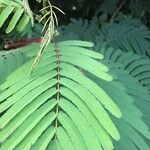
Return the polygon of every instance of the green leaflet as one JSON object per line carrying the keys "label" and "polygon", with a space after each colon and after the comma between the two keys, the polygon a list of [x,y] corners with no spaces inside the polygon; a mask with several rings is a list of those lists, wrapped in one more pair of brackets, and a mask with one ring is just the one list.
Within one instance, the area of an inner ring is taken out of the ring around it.
{"label": "green leaflet", "polygon": [[10,76],[9,75],[7,79],[0,87],[0,89],[3,90],[9,87],[13,84],[20,81],[19,80],[19,79],[22,80],[22,78],[26,78],[30,69],[31,66],[33,62],[33,60],[29,60],[31,61],[26,62],[23,66],[14,71]]}
{"label": "green leaflet", "polygon": [[[118,90],[120,89],[115,89],[115,87],[110,84],[109,83],[109,87],[107,83],[106,84],[103,82],[101,83],[100,81],[101,84],[108,93],[112,93],[110,94],[112,99],[114,99],[114,100],[118,105],[122,111],[122,119],[126,122],[127,122],[134,128],[135,128],[145,136],[146,136],[148,139],[150,135],[150,131],[149,133],[147,125],[143,122],[141,118],[142,114],[137,107],[136,107],[130,103],[130,104],[128,103],[131,98],[132,100],[132,97],[130,97],[124,93],[124,97],[122,97],[123,93],[120,91]],[[127,103],[122,103],[125,101]],[[113,91],[112,88],[112,86],[113,87]],[[122,99],[122,101],[119,100]]]}
{"label": "green leaflet", "polygon": [[115,104],[105,92],[106,91],[104,91],[94,82],[93,82],[90,80],[81,72],[76,68],[71,66],[71,65],[64,63],[63,62],[61,66],[63,70],[61,71],[61,75],[62,75],[68,78],[72,79],[77,82],[78,82],[80,78],[81,82],[79,83],[81,84],[91,92],[110,112],[117,117],[121,117],[121,113],[120,111]]}
{"label": "green leaflet", "polygon": [[4,4],[9,5],[20,6],[20,4],[16,3],[19,2],[20,3],[22,1],[18,0],[14,0],[17,2],[15,2],[10,0],[1,0],[1,3],[5,3]]}
{"label": "green leaflet", "polygon": [[[8,97],[6,101],[5,99],[6,97],[3,97],[3,100],[5,100],[1,105],[0,108],[0,112],[2,112],[8,108],[12,105],[17,102],[19,96],[19,99],[22,98],[28,93],[32,90],[34,89],[45,82],[49,80],[55,76],[56,76],[56,72],[52,72],[50,76],[48,72],[48,74],[45,75],[47,76],[42,76],[42,77],[37,79],[30,82],[30,81],[29,79],[29,84],[28,84],[18,91],[16,92],[18,93],[13,93],[13,94],[9,99],[9,97],[11,94],[9,90],[9,96],[7,93],[7,98]],[[14,87],[15,89],[17,85],[12,86],[10,87],[13,88],[14,91]],[[13,90],[12,92],[14,92]]]}
{"label": "green leaflet", "polygon": [[24,14],[22,18],[21,18],[17,27],[17,28],[19,32],[23,31],[23,30],[26,26],[30,20],[30,17],[29,19],[28,15]]}
{"label": "green leaflet", "polygon": [[126,19],[118,23],[113,23],[109,25],[104,26],[100,31],[98,36],[97,37],[97,42],[99,38],[104,37],[102,41],[101,39],[101,42],[106,42],[107,46],[121,49],[123,51],[132,51],[135,53],[143,55],[150,55],[150,53],[148,49],[150,48],[150,45],[148,40],[150,39],[150,33],[147,27],[145,26],[139,21],[138,20],[129,18],[130,19]]}
{"label": "green leaflet", "polygon": [[25,55],[22,52],[18,51],[0,51],[0,69],[1,67],[0,72],[0,83],[4,83],[3,82],[6,78],[6,77],[20,66],[24,64],[25,63],[27,59]]}
{"label": "green leaflet", "polygon": [[131,73],[132,76],[135,76],[139,74],[139,72],[142,72],[140,73],[145,72],[150,70],[150,68],[149,64],[147,65],[139,66],[138,68],[134,69]]}
{"label": "green leaflet", "polygon": [[60,51],[67,51],[67,53],[72,52],[81,54],[86,55],[90,57],[92,57],[98,59],[103,59],[103,55],[102,55],[98,53],[93,52],[95,51],[88,50],[82,47],[78,47],[78,48],[74,46],[69,46],[71,47],[66,46],[62,46],[60,45],[59,47]]}
{"label": "green leaflet", "polygon": [[[120,52],[120,50],[116,49],[118,50],[113,49],[115,50],[111,51],[111,57],[108,57],[107,55],[108,53],[106,52],[110,50],[105,48],[103,48],[104,59],[107,59],[103,62],[106,64],[114,70],[116,68],[126,70],[131,76],[135,78],[144,86],[148,89],[150,89],[149,87],[150,83],[149,77],[150,67],[149,69],[150,62],[148,58],[144,56],[140,56],[139,54],[135,54],[133,51],[125,52]],[[97,43],[97,49],[100,49],[100,53],[101,52],[101,48]],[[123,79],[125,79],[129,77],[129,75],[126,75],[126,78]],[[121,77],[121,74],[119,74],[118,77]]]}
{"label": "green leaflet", "polygon": [[[145,85],[150,82],[150,79],[146,79],[148,78],[144,79],[143,79],[140,81],[142,85]],[[149,76],[148,75],[148,77],[149,77]]]}
{"label": "green leaflet", "polygon": [[[47,81],[49,79],[54,78],[52,77],[56,76],[56,71],[52,71],[51,74],[49,72],[49,71],[53,70],[55,67],[51,69],[51,68],[50,66],[50,70],[48,71],[48,73],[42,75],[44,76],[39,76],[39,78],[38,79],[34,77],[32,78],[28,78],[28,77],[23,80],[20,81],[9,87],[9,88],[6,92],[1,94],[0,97],[0,102],[4,101],[7,97],[8,98],[7,100],[8,102],[9,97],[16,92],[19,91],[17,94],[20,94],[20,96],[24,96],[22,94],[26,95],[25,94],[28,92],[25,93],[25,91],[30,91],[30,87],[32,89],[34,89],[34,85],[36,87],[38,85],[39,85],[45,81]],[[15,98],[13,101],[14,103]],[[15,96],[14,94],[13,96]],[[21,92],[22,90],[22,93]]]}
{"label": "green leaflet", "polygon": [[[53,117],[54,113],[53,115],[49,113],[47,112],[49,112],[51,108],[41,108],[41,112],[39,111],[40,112],[36,112],[40,114],[36,114],[36,113],[32,116],[25,122],[15,131],[11,137],[10,139],[5,142],[4,142],[3,146],[1,146],[2,149],[6,149],[10,148],[13,149],[23,138],[25,139],[23,140],[27,140],[24,138],[28,133],[32,130],[32,131],[37,130],[39,133],[40,131],[39,127],[40,128],[42,126],[38,125],[38,123],[39,121],[39,124],[44,125],[44,122],[42,121],[48,121],[49,125],[55,118],[54,117],[51,121],[51,117]],[[29,141],[32,142],[32,141],[29,137],[28,142],[29,146],[30,145]],[[27,143],[25,146],[29,147],[28,146]],[[35,134],[35,133],[37,134],[36,132],[32,132]],[[37,138],[38,136],[36,135],[35,137]],[[23,141],[21,144],[24,144]],[[48,107],[50,105],[46,106]],[[49,121],[47,120],[50,119]],[[37,127],[38,129],[35,128]],[[42,110],[44,109],[44,111]],[[34,122],[33,120],[34,118]],[[21,135],[20,133],[21,131]],[[19,133],[19,137],[18,135]],[[29,134],[28,136],[30,136]],[[33,139],[33,136],[32,137]],[[18,146],[19,148],[19,145]]]}
{"label": "green leaflet", "polygon": [[41,150],[46,149],[47,146],[53,137],[56,131],[55,130],[53,127],[49,127],[51,128],[47,128],[40,138],[35,142],[37,143],[34,143],[33,148],[32,146],[31,150],[37,150],[37,149]]}
{"label": "green leaflet", "polygon": [[120,55],[120,56],[117,60],[116,62],[119,63],[123,62],[121,63],[125,64],[123,63],[130,60],[130,58],[132,58],[132,55],[134,55],[133,52],[127,52],[129,53],[124,53],[124,55]]}
{"label": "green leaflet", "polygon": [[[39,138],[43,135],[43,132],[47,132],[45,133],[48,134],[47,131],[47,129],[51,128],[50,127],[50,123],[51,125],[54,120],[55,120],[56,116],[54,112],[49,113],[51,112],[47,113],[39,122],[30,132],[23,140],[24,141],[20,142],[16,148],[21,149],[31,149],[31,147],[38,139]],[[53,129],[52,134],[54,135],[56,133],[56,129],[52,127]]]}
{"label": "green leaflet", "polygon": [[[72,87],[73,88],[75,93],[79,95],[79,96],[87,105],[92,112],[102,125],[107,131],[115,140],[119,140],[120,137],[118,132],[115,126],[111,121],[108,115],[99,102],[92,94],[83,87],[75,82],[72,81],[68,79],[63,78],[60,83],[69,88],[70,87]],[[97,115],[100,114],[102,115]],[[86,92],[86,96],[85,94]]]}
{"label": "green leaflet", "polygon": [[[104,52],[104,59],[107,58],[106,61],[109,61],[110,64],[114,63],[114,66],[111,65],[111,72],[116,74],[117,76],[116,81],[121,83],[121,84],[125,86],[126,90],[124,90],[125,92],[129,94],[132,98],[126,97],[119,89],[115,89],[115,86],[110,83],[108,85],[101,82],[98,84],[102,86],[103,87],[105,84],[105,88],[102,88],[108,93],[112,92],[111,93],[111,98],[115,101],[122,112],[122,120],[113,119],[119,131],[121,138],[119,142],[115,142],[115,148],[119,150],[122,149],[126,150],[127,149],[133,149],[137,150],[137,145],[139,149],[143,149],[143,146],[145,147],[144,149],[149,149],[149,148],[146,142],[149,141],[150,132],[149,131],[149,100],[150,98],[149,91],[141,85],[139,84],[142,83],[143,85],[142,80],[138,80],[141,82],[139,83],[137,79],[139,78],[140,79],[145,79],[145,83],[149,83],[146,80],[150,78],[145,78],[143,77],[148,77],[149,72],[147,67],[149,63],[149,60],[145,57],[135,54],[132,52],[122,52],[120,53],[117,49],[117,55],[112,59],[114,54],[112,50],[112,57],[107,57],[108,53]],[[119,62],[122,66],[123,67],[115,67]],[[129,104],[129,100],[133,105]],[[106,52],[109,49],[105,49]],[[119,96],[118,98],[115,96]],[[109,63],[108,66],[110,66]],[[124,95],[123,97],[121,96]],[[124,102],[126,103],[121,103]],[[138,133],[140,132],[141,134]]]}
{"label": "green leaflet", "polygon": [[108,49],[105,53],[105,59],[108,59],[109,60],[111,56],[114,49],[112,48],[108,48]]}
{"label": "green leaflet", "polygon": [[129,148],[133,150],[138,150],[138,148],[136,146],[127,135],[121,132],[121,137],[122,137],[119,142],[120,143],[114,142],[115,148],[117,150],[127,150],[125,149]]}
{"label": "green leaflet", "polygon": [[[96,150],[96,149],[100,149],[100,143],[99,143],[97,138],[93,138],[95,137],[93,132],[92,132],[91,128],[89,124],[85,118],[76,107],[69,102],[65,99],[61,99],[59,103],[59,106],[67,113],[74,123],[78,128],[80,130],[81,134],[83,137],[84,141],[87,146],[87,149],[92,149],[92,148]],[[87,137],[91,136],[90,137],[90,138]],[[72,109],[69,109],[70,108]]]}
{"label": "green leaflet", "polygon": [[[127,58],[123,61],[121,61],[125,69],[131,62],[132,64],[133,60],[136,60],[140,58],[140,56],[138,55],[133,54],[135,53],[128,52],[129,54]],[[124,55],[126,54],[121,54]],[[121,57],[121,56],[120,55],[120,57]]]}
{"label": "green leaflet", "polygon": [[19,48],[20,50],[21,51],[27,55],[27,57],[32,57],[36,56],[36,53],[37,55],[39,48],[40,50],[40,44],[36,43],[37,44],[34,43],[30,45],[25,46],[27,47],[25,48],[23,47]]}
{"label": "green leaflet", "polygon": [[63,41],[56,44],[61,47],[62,46],[74,46],[87,47],[93,47],[94,44],[91,42],[84,41],[76,40],[69,40],[71,41],[67,40],[69,41]]}
{"label": "green leaflet", "polygon": [[2,27],[2,25],[3,25],[5,21],[8,17],[10,14],[10,12],[11,14],[14,8],[11,6],[7,6],[0,15],[0,27]]}
{"label": "green leaflet", "polygon": [[74,144],[71,140],[69,136],[66,132],[62,127],[58,127],[57,132],[57,137],[61,140],[59,142],[62,148],[66,150],[68,150],[75,149]]}
{"label": "green leaflet", "polygon": [[[73,64],[74,65],[76,65],[82,68],[83,68],[93,74],[105,80],[111,81],[112,79],[112,77],[106,73],[102,71],[101,72],[101,68],[98,63],[99,62],[97,62],[93,60],[92,61],[91,63],[93,64],[89,66],[88,64],[89,60],[90,59],[82,59],[82,63],[81,60],[81,59],[77,57],[70,57],[62,56],[61,58],[61,62],[62,61]],[[105,69],[107,70],[106,67]],[[84,63],[85,62],[87,63]]]}
{"label": "green leaflet", "polygon": [[84,141],[83,142],[82,136],[79,130],[78,129],[69,117],[69,116],[64,113],[60,112],[58,116],[58,118],[63,127],[67,132],[71,139],[73,141],[76,148],[77,150],[77,148],[80,149],[86,150],[87,148]]}
{"label": "green leaflet", "polygon": [[[56,44],[50,44],[46,49],[41,60],[33,72],[29,77],[28,74],[36,53],[36,49],[40,46],[35,44],[22,48],[20,50],[32,58],[9,76],[6,81],[1,87],[0,103],[0,109],[2,113],[0,120],[0,136],[1,148],[6,149],[46,149],[57,150],[68,149],[98,150],[102,149],[106,150],[121,149],[126,150],[126,148],[136,150],[136,146],[141,149],[143,144],[145,149],[149,149],[145,139],[150,137],[149,136],[148,126],[143,121],[148,120],[148,113],[149,95],[148,91],[126,72],[123,71],[123,67],[119,64],[126,61],[125,65],[128,66],[127,61],[128,57],[132,55],[131,53],[123,56],[120,51],[116,52],[112,48],[107,52],[103,49],[104,58],[107,58],[107,62],[102,60],[102,55],[87,49],[87,47],[91,47],[93,45],[87,42],[71,41],[67,41]],[[115,62],[109,66],[112,58]],[[115,77],[115,81],[111,81],[113,76]],[[144,103],[142,106],[141,99]],[[114,57],[110,57],[112,53]],[[144,113],[144,117],[142,121],[142,117]],[[135,101],[137,96],[137,103]]]}
{"label": "green leaflet", "polygon": [[8,33],[12,31],[16,25],[18,21],[23,13],[23,9],[22,8],[18,8],[14,15],[13,16],[6,30],[6,33]]}
{"label": "green leaflet", "polygon": [[[132,141],[134,145],[135,144],[139,149],[144,150],[142,149],[149,150],[149,146],[147,144],[144,140],[142,136],[140,136],[140,134],[138,132],[125,122],[120,120],[121,121],[117,120],[115,121],[117,124],[117,126],[119,129],[127,138],[124,137],[123,139],[125,140],[123,141],[130,145],[130,141],[131,140],[131,143]],[[126,128],[126,130],[123,129]],[[130,140],[129,140],[126,139],[130,139]],[[127,145],[126,147],[128,147]]]}
{"label": "green leaflet", "polygon": [[115,62],[121,54],[122,53],[121,50],[114,50],[112,54],[111,53],[111,58],[112,62]]}
{"label": "green leaflet", "polygon": [[[96,68],[104,71],[108,71],[108,68],[104,65],[99,63],[99,65],[95,64],[98,63],[92,59],[93,58],[88,57],[85,55],[78,54],[77,52],[67,51],[60,51],[60,55],[70,57],[72,57],[76,60],[78,60],[79,56],[81,57],[79,58],[83,60],[85,64],[89,61],[93,64],[90,65],[97,66],[94,68],[98,67]],[[81,65],[81,62],[80,63]]]}
{"label": "green leaflet", "polygon": [[[23,97],[22,99],[18,99],[21,101],[19,101],[8,110],[6,114],[3,115],[0,119],[0,128],[2,128],[17,114],[28,104],[35,98],[41,94],[43,92],[54,85],[57,82],[55,81],[57,80],[54,79],[50,80],[44,84],[42,84],[35,89],[34,89]],[[40,92],[37,92],[38,91]]]}
{"label": "green leaflet", "polygon": [[149,64],[149,60],[148,60],[144,58],[137,61],[134,61],[132,64],[127,67],[127,69],[130,73],[133,69],[134,71],[134,68],[139,67],[137,66]]}
{"label": "green leaflet", "polygon": [[[16,1],[8,0],[1,0],[1,5],[3,5],[3,7],[1,7],[2,11],[0,15],[0,27],[2,27],[2,26],[6,21],[9,16],[12,16],[12,18],[11,18],[7,28],[6,29],[6,33],[10,33],[15,27],[18,26],[18,29],[20,31],[22,31],[28,23],[30,18],[29,15],[25,14],[25,9],[23,8],[22,1],[20,0],[14,0]],[[19,21],[19,24],[17,25],[17,24]]]}
{"label": "green leaflet", "polygon": [[[86,70],[94,75],[101,77],[108,80],[113,78],[105,72],[109,70],[106,66],[98,62],[98,59],[102,59],[102,55],[91,51],[81,46],[76,46],[79,41],[74,41],[75,45],[73,46],[69,44],[62,47],[52,44],[47,48],[40,62],[31,75],[28,77],[28,72],[32,63],[34,58],[29,61],[9,76],[6,81],[1,87],[2,91],[0,97],[1,104],[0,107],[0,112],[4,113],[0,119],[0,124],[1,130],[0,135],[2,144],[2,148],[7,148],[28,149],[36,147],[41,142],[41,149],[47,147],[53,147],[53,142],[58,144],[60,147],[65,148],[78,149],[78,145],[80,145],[81,149],[90,149],[93,147],[98,150],[105,148],[106,150],[113,149],[112,141],[109,135],[110,134],[114,139],[119,140],[119,134],[113,123],[110,119],[107,113],[103,107],[103,105],[115,116],[120,117],[121,113],[119,109],[102,89],[87,77],[83,74],[81,74],[80,67],[84,72]],[[75,80],[77,84],[69,84],[73,87],[68,87],[72,89],[77,85],[80,90],[64,92],[65,88],[57,90],[58,84],[63,84],[66,86],[70,86],[64,82],[69,78]],[[76,106],[74,110],[81,118],[79,123],[77,117],[75,120],[68,110],[68,106],[72,105],[69,101],[72,100]],[[27,56],[35,57],[34,46],[35,44],[32,45],[27,47],[27,51],[21,48],[21,51],[27,53]],[[50,126],[52,130],[55,123],[58,119],[62,125],[60,126],[55,126],[54,130],[49,131],[48,126]],[[55,109],[58,108],[65,111],[62,114],[64,117],[62,119],[60,111],[57,115]],[[61,94],[62,103],[55,98],[60,92]],[[53,113],[51,121],[47,117],[46,113],[50,114]],[[89,98],[86,103],[86,98],[83,93],[86,92]],[[59,140],[59,142],[51,140],[56,136]],[[66,125],[64,119],[68,119],[68,123]],[[46,132],[51,132],[52,134],[48,136]],[[84,46],[89,43],[81,42]],[[95,105],[90,102],[90,99],[94,101]],[[80,62],[76,64],[77,60],[84,60]],[[75,93],[78,93],[78,98],[76,98]],[[67,146],[63,141],[67,140]],[[105,101],[100,99],[104,96]],[[66,95],[68,99],[62,98]],[[85,120],[83,125],[81,120]],[[59,74],[61,76],[59,80],[58,79]],[[28,51],[32,52],[28,55]],[[85,62],[89,62],[87,66]],[[93,68],[97,68],[95,72]],[[71,71],[69,75],[67,71]],[[44,110],[44,106],[48,108]],[[32,124],[30,120],[34,120]],[[19,132],[21,136],[17,136]],[[68,105],[66,108],[65,102]],[[102,113],[102,116],[97,115]],[[100,110],[97,111],[98,106]],[[72,94],[66,94],[69,92]],[[104,130],[108,130],[108,133]],[[93,89],[90,86],[92,85]],[[108,122],[108,125],[105,123]],[[85,124],[86,128],[84,129]],[[43,140],[45,136],[45,140]]]}
{"label": "green leaflet", "polygon": [[82,100],[83,99],[81,99],[70,90],[64,87],[63,88],[61,91],[61,94],[67,98],[74,104],[75,104],[86,118],[88,122],[91,126],[95,132],[95,134],[99,140],[103,148],[107,150],[107,149],[110,150],[108,149],[113,149],[112,141],[111,140],[109,136],[102,126],[101,125],[96,118],[92,113],[92,111],[90,111],[90,110]]}
{"label": "green leaflet", "polygon": [[48,146],[47,149],[61,150],[62,150],[62,148],[58,140],[51,140],[51,141]]}
{"label": "green leaflet", "polygon": [[[39,96],[35,99],[34,100],[31,104],[26,106],[18,115],[16,115],[14,119],[10,121],[10,123],[4,127],[2,131],[0,133],[0,138],[1,140],[0,139],[1,142],[5,140],[9,135],[13,133],[14,130],[20,126],[23,122],[24,121],[28,118],[27,117],[36,111],[38,108],[39,107],[45,103],[49,98],[55,94],[56,94],[56,92],[54,88],[52,89],[50,89],[46,91]],[[53,102],[54,102],[54,100],[50,100]],[[50,93],[52,94],[49,94]]]}

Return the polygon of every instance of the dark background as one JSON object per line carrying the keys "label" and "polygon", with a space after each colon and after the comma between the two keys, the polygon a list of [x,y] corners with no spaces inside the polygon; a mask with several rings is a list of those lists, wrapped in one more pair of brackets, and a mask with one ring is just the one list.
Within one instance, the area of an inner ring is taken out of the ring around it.
{"label": "dark background", "polygon": [[[77,19],[81,18],[85,19],[85,18],[90,21],[96,13],[97,17],[99,17],[105,13],[106,19],[109,22],[114,14],[119,10],[120,11],[116,14],[121,14],[121,16],[131,16],[135,18],[139,19],[148,27],[150,27],[150,0],[50,0],[53,6],[54,5],[58,7],[65,12],[65,16],[56,10],[55,11],[56,14],[58,18],[59,24],[60,25],[66,25],[70,23],[70,19],[73,18]],[[5,28],[9,22],[9,18],[8,18],[5,25],[0,29],[0,44],[3,48],[3,46],[6,40],[14,39],[14,38],[18,39],[22,37],[23,38],[33,37],[31,36],[33,35],[26,35],[26,33],[22,33],[20,34],[15,30],[14,30],[9,34],[5,34]],[[41,15],[39,12],[42,7],[43,9],[43,1],[39,2],[38,0],[29,0],[29,2],[32,12],[33,10],[34,15]],[[39,36],[40,31],[41,29],[39,25],[38,26],[33,28],[32,28],[30,24],[27,28],[28,32],[32,34],[37,32],[38,34],[32,36]],[[37,20],[35,22],[39,24]],[[36,32],[33,31],[36,30]]]}

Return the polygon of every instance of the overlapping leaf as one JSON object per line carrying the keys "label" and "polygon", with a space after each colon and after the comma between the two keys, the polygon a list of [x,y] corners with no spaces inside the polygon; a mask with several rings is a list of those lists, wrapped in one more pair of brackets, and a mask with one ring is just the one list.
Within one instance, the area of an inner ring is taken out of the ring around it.
{"label": "overlapping leaf", "polygon": [[[100,47],[100,54],[101,52],[104,56],[106,62],[107,60],[107,64],[108,62],[110,67],[110,65],[117,68],[121,68],[125,70],[133,77],[144,86],[149,90],[150,90],[150,61],[147,57],[136,54],[132,51],[128,52],[124,52],[119,49],[116,50],[115,48],[101,49]],[[96,48],[99,52],[98,47],[99,47],[97,44]]]}
{"label": "overlapping leaf", "polygon": [[115,23],[105,26],[104,27],[100,32],[99,30],[99,34],[97,37],[97,42],[106,42],[106,44],[110,47],[120,48],[121,50],[126,51],[134,51],[134,52],[145,56],[148,55],[150,56],[150,50],[149,52],[150,46],[150,41],[149,43],[150,36],[150,32],[146,26],[142,25],[138,20],[132,19],[128,19],[116,24],[118,23]]}
{"label": "overlapping leaf", "polygon": [[[133,75],[132,71],[134,72],[136,69],[140,72],[136,73],[139,75],[144,73],[138,67],[142,67],[142,63],[136,60],[144,59],[143,64],[149,62],[147,59],[131,52],[123,52],[119,50],[112,48],[104,49],[106,48],[100,48],[100,53],[104,54],[104,62],[111,68],[110,70],[115,77],[116,83],[107,84],[104,86],[99,80],[99,83],[110,96],[111,94],[111,97],[118,105],[122,112],[122,120],[114,118],[114,120],[122,138],[119,142],[115,142],[115,145],[116,149],[133,149],[137,150],[137,147],[142,150],[145,149],[149,150],[150,136],[149,129],[150,131],[150,123],[149,125],[150,119],[149,111],[150,103],[150,95],[148,90],[139,83],[137,78]],[[128,96],[124,94],[124,96],[122,96],[123,94],[120,89],[124,89],[119,85],[123,85],[125,87],[124,91],[128,94]]]}
{"label": "overlapping leaf", "polygon": [[86,20],[84,20],[80,18],[79,20],[73,19],[71,19],[71,23],[69,25],[65,26],[60,26],[58,29],[58,30],[60,33],[56,38],[57,41],[70,40],[84,40],[93,42],[95,39],[95,35],[97,34],[99,27],[99,22],[98,22],[99,20],[95,17],[89,22]]}
{"label": "overlapping leaf", "polygon": [[20,51],[15,51],[11,50],[13,51],[0,51],[0,83],[13,71],[16,69],[26,61],[26,57],[25,54],[24,54]]}
{"label": "overlapping leaf", "polygon": [[0,4],[1,8],[0,6],[1,11],[0,16],[0,29],[9,17],[10,18],[11,18],[9,23],[6,29],[6,33],[7,33],[11,32],[17,25],[19,31],[22,31],[28,23],[30,19],[30,17],[26,14],[24,10],[23,3],[21,0],[16,1],[8,0],[0,0]]}
{"label": "overlapping leaf", "polygon": [[[78,149],[78,148],[91,150],[92,149],[96,150],[104,149],[108,150],[113,149],[112,139],[117,141],[121,138],[115,125],[110,118],[108,112],[112,114],[112,116],[119,118],[121,117],[121,112],[115,103],[103,89],[93,80],[84,74],[85,71],[91,74],[99,79],[100,78],[105,82],[111,82],[112,78],[108,73],[107,75],[108,68],[96,60],[103,59],[102,55],[89,50],[93,45],[92,43],[79,41],[65,41],[57,44],[58,45],[52,44],[47,47],[42,59],[32,74],[28,77],[29,70],[33,60],[29,61],[9,76],[7,80],[0,88],[3,91],[0,96],[0,111],[1,115],[0,122],[0,135],[1,149],[14,149],[12,148],[21,149],[35,149],[38,147],[41,149],[46,149],[48,145],[49,149],[56,149],[52,146],[57,146],[61,149]],[[31,45],[33,51],[35,45]],[[34,52],[29,55],[34,56]]]}

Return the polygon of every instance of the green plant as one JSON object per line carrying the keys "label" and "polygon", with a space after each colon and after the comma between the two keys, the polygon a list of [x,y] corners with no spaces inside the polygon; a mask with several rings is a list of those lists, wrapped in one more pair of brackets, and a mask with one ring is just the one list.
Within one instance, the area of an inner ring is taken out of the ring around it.
{"label": "green plant", "polygon": [[0,51],[0,69],[1,67],[0,72],[0,83],[2,83],[7,76],[16,69],[20,66],[25,62],[27,58],[26,58],[25,54],[19,51],[12,51],[10,52]]}
{"label": "green plant", "polygon": [[[106,26],[99,32],[100,36],[98,35],[98,38],[103,38],[102,42],[106,42],[107,45],[111,47],[119,48],[125,51],[136,51],[134,52],[145,56],[148,55],[149,57],[150,53],[149,51],[150,45],[150,41],[149,43],[150,36],[150,32],[147,27],[142,24],[139,20],[129,18],[117,24],[118,23],[114,23]],[[98,41],[100,39],[98,39],[96,40]]]}
{"label": "green plant", "polygon": [[[99,16],[95,15],[91,21],[81,19],[77,20],[72,19],[72,21],[69,25],[56,28],[59,32],[58,37],[53,37],[55,32],[54,25],[57,20],[52,8],[59,9],[51,5],[49,2],[43,1],[44,7],[43,16],[41,19],[45,23],[44,28],[45,29],[44,40],[42,44],[34,44],[14,50],[13,56],[11,52],[0,52],[2,56],[2,61],[0,58],[0,64],[3,71],[6,67],[7,73],[0,71],[6,79],[1,81],[0,90],[0,150],[14,149],[19,150],[23,149],[60,150],[114,150],[150,150],[150,95],[150,70],[149,49],[150,41],[149,30],[141,22],[134,19],[128,18],[122,21],[122,19],[110,23],[109,19],[105,15]],[[115,8],[118,1],[115,1]],[[6,55],[5,60],[2,55]],[[27,15],[30,19],[30,14]],[[20,64],[19,69],[17,64]],[[104,4],[107,5],[109,1]]]}
{"label": "green plant", "polygon": [[8,0],[1,0],[0,3],[0,13],[1,11],[0,18],[0,28],[3,25],[9,16],[10,14],[11,16],[13,12],[13,15],[11,19],[7,28],[6,29],[6,33],[8,33],[12,31],[15,27],[18,22],[20,23],[16,26],[18,26],[18,30],[21,31],[23,30],[28,23],[30,19],[30,16],[32,19],[32,16],[31,15],[27,15],[24,10],[26,10],[27,9],[29,14],[32,12],[29,9],[28,5],[26,4],[26,0],[24,0],[24,4],[21,0],[14,1]]}
{"label": "green plant", "polygon": [[[34,143],[37,139],[39,137],[35,135],[32,142],[31,137],[35,134],[34,130],[40,131],[39,136],[46,130],[45,136],[48,136],[47,132],[52,132],[51,138],[56,137],[53,139],[61,138],[66,140],[67,134],[71,134],[69,129],[63,129],[68,127],[67,126],[66,122],[67,121],[72,129],[75,124],[86,142],[81,144],[86,144],[89,148],[94,146],[96,150],[100,148],[100,143],[98,142],[101,138],[94,138],[94,134],[92,130],[96,131],[97,127],[109,140],[109,135],[113,137],[114,139],[119,140],[119,134],[115,126],[112,122],[101,104],[103,104],[115,117],[120,117],[121,113],[115,104],[102,89],[91,80],[84,75],[84,69],[98,77],[107,80],[112,80],[112,77],[105,72],[109,69],[90,57],[97,59],[101,59],[103,55],[90,51],[89,51],[81,47],[91,47],[92,43],[77,41],[68,41],[66,42],[62,42],[48,47],[46,52],[38,66],[31,76],[28,76],[28,72],[33,60],[29,61],[25,65],[15,72],[10,77],[2,86],[4,89],[8,87],[8,91],[1,94],[0,98],[2,103],[1,106],[1,112],[7,110],[7,112],[1,117],[0,124],[2,130],[0,135],[2,144],[2,149],[13,149],[22,139],[26,141],[24,144],[24,142],[20,143],[20,149],[25,146],[27,147]],[[69,146],[63,140],[59,142],[65,147],[67,146],[72,147],[72,144],[68,141]],[[110,147],[105,143],[110,143],[102,138],[104,145]],[[17,76],[17,81],[11,85],[15,77]],[[21,129],[26,133],[21,133],[18,137],[18,135]],[[93,120],[95,123],[91,129],[90,127]],[[51,121],[47,120],[47,116],[49,116]],[[93,140],[90,140],[90,136],[93,136]],[[81,120],[78,123],[78,116]],[[81,68],[81,72],[77,67],[77,66]],[[89,118],[89,123],[85,120]],[[29,112],[25,115],[25,111]],[[88,136],[85,132],[89,132]],[[24,137],[29,134],[31,136]],[[74,146],[78,146],[77,142]],[[34,116],[35,121],[32,121]],[[19,122],[16,124],[16,119]],[[7,139],[12,133],[12,136]],[[33,131],[30,130],[35,127]],[[46,128],[43,127],[47,124]],[[40,116],[36,115],[40,113]],[[64,122],[64,119],[68,119]],[[14,129],[18,127],[18,130]],[[79,137],[76,135],[77,136],[74,140]],[[89,67],[88,63],[91,64]],[[48,126],[52,129],[47,128]],[[11,127],[13,122],[13,127]],[[99,105],[99,109],[97,109]]]}

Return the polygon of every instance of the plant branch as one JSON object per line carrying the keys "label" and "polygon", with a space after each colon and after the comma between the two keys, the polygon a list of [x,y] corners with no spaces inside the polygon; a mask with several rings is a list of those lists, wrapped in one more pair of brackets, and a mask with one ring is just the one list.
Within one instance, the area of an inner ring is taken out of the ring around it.
{"label": "plant branch", "polygon": [[120,5],[116,11],[115,11],[110,20],[110,24],[111,24],[118,13],[123,6],[126,2],[128,0],[124,0]]}
{"label": "plant branch", "polygon": [[23,6],[25,9],[25,10],[28,14],[31,19],[31,23],[33,27],[34,24],[34,21],[32,9],[31,11],[28,0],[23,0]]}

